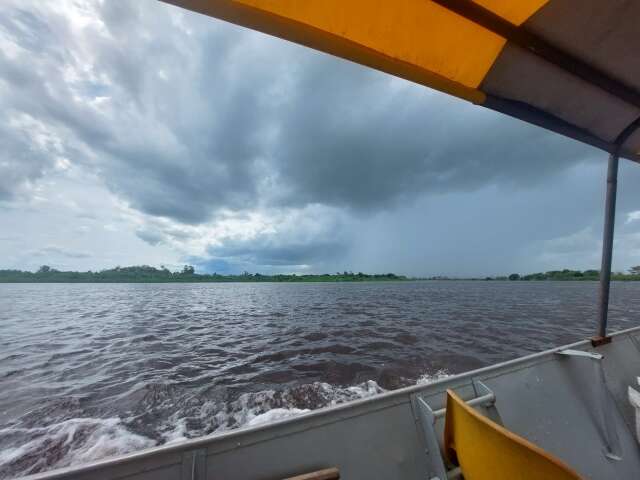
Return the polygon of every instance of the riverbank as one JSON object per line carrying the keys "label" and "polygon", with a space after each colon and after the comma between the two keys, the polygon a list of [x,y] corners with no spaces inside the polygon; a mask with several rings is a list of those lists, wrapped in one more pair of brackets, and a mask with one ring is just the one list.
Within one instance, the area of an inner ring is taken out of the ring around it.
{"label": "riverbank", "polygon": [[118,267],[111,269],[94,272],[60,271],[43,265],[38,271],[34,272],[15,270],[0,270],[0,283],[218,283],[241,282],[353,282],[374,281],[407,281],[407,277],[391,273],[381,274],[371,274],[346,272],[331,274],[311,274],[307,275],[293,274],[286,274],[266,275],[258,273],[253,274],[246,272],[242,274],[205,274],[195,273],[194,267],[186,266],[180,271],[172,272],[165,268],[157,268],[149,266]]}
{"label": "riverbank", "polygon": [[[241,274],[196,273],[194,267],[186,265],[181,271],[173,272],[165,268],[158,268],[147,266],[118,267],[94,272],[60,271],[44,265],[36,272],[16,270],[0,270],[0,283],[229,283],[234,282],[251,283],[260,282],[281,283],[304,282],[350,282],[405,281],[585,281],[599,281],[599,270],[557,270],[527,274],[514,273],[507,276],[463,277],[434,276],[428,277],[409,277],[392,273],[374,274],[346,272],[331,274],[276,274],[270,275],[245,272]],[[610,277],[614,281],[640,281],[640,274],[616,272]]]}

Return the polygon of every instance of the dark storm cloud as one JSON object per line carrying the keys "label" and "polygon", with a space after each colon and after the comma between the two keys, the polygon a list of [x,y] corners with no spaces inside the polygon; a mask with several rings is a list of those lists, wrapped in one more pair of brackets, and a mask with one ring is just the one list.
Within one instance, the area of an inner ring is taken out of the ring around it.
{"label": "dark storm cloud", "polygon": [[345,242],[337,239],[317,238],[302,240],[278,238],[274,238],[269,235],[261,235],[256,238],[243,240],[235,239],[225,240],[221,245],[210,246],[204,256],[191,256],[184,259],[187,263],[195,265],[199,271],[214,273],[240,273],[247,270],[262,273],[270,273],[304,271],[310,268],[315,272],[326,271],[334,271],[336,265],[343,266],[350,249]]}
{"label": "dark storm cloud", "polygon": [[60,155],[97,167],[111,189],[140,211],[189,223],[203,223],[221,209],[242,210],[264,206],[299,207],[317,203],[361,210],[377,209],[425,192],[443,192],[474,189],[492,183],[532,184],[593,154],[589,148],[479,108],[346,62],[193,14],[180,19],[176,8],[153,2],[104,2],[95,8],[105,30],[90,26],[77,33],[63,15],[53,11],[13,9],[3,16],[2,27],[7,36],[31,55],[0,59],[4,88],[12,93],[1,101],[5,117],[0,136],[8,147],[2,150],[3,166],[14,175],[0,181],[0,195],[7,199],[17,186],[41,178],[54,163],[53,153],[30,151],[9,121],[22,113],[46,125],[61,138]]}
{"label": "dark storm cloud", "polygon": [[267,241],[263,238],[244,241],[235,240],[225,242],[223,246],[209,247],[208,254],[215,258],[224,258],[236,263],[260,266],[290,266],[316,264],[328,258],[333,258],[344,255],[345,246],[339,242],[335,242],[323,240],[312,242],[273,242]]}
{"label": "dark storm cloud", "polygon": [[45,152],[41,152],[33,149],[32,142],[28,136],[15,132],[10,132],[6,129],[0,129],[0,159],[0,200],[11,200],[20,187],[37,180],[43,176],[47,170],[53,166],[54,161],[52,157]]}
{"label": "dark storm cloud", "polygon": [[[344,262],[351,252],[352,246],[348,236],[354,226],[351,217],[335,209],[317,205],[298,210],[263,211],[259,215],[245,219],[245,227],[236,228],[226,233],[212,233],[207,237],[211,240],[203,256],[191,256],[189,260],[205,271],[231,271],[256,270],[262,272],[292,271],[313,268],[317,270],[331,271],[335,265],[344,266]],[[258,228],[254,227],[263,224]]]}
{"label": "dark storm cloud", "polygon": [[[131,244],[155,252],[175,252],[174,262],[185,261],[207,271],[394,271],[411,274],[490,274],[566,266],[591,266],[600,227],[606,155],[567,139],[439,93],[301,47],[153,1],[127,1],[52,3],[24,0],[6,0],[0,16],[0,199],[5,215],[25,208],[43,209],[62,178],[93,179],[137,212],[116,205],[123,222],[117,238],[136,232]],[[640,209],[636,175],[622,162],[619,206],[620,218]],[[627,232],[623,266],[638,257],[637,233]],[[88,207],[78,200],[72,210],[76,221]],[[570,257],[564,250],[582,241],[581,253]],[[85,188],[88,200],[98,191],[87,184]],[[137,262],[139,251],[127,254]]]}
{"label": "dark storm cloud", "polygon": [[282,178],[293,190],[283,201],[317,202],[370,209],[383,206],[396,199],[409,197],[422,192],[444,192],[474,189],[492,183],[511,183],[531,185],[594,154],[593,149],[447,96],[431,94],[421,86],[409,86],[394,92],[385,76],[323,57],[305,69],[292,94],[291,107],[283,112],[281,134],[273,156]]}
{"label": "dark storm cloud", "polygon": [[150,245],[154,246],[160,244],[164,240],[164,236],[159,232],[154,231],[145,229],[140,229],[135,232],[136,236]]}
{"label": "dark storm cloud", "polygon": [[[192,48],[184,31],[174,28],[166,7],[149,2],[143,7],[142,2],[104,2],[99,13],[107,32],[84,29],[82,37],[73,36],[69,19],[53,11],[41,10],[34,16],[17,9],[8,11],[3,27],[6,38],[23,49],[14,59],[1,52],[2,88],[12,94],[2,96],[5,115],[0,138],[8,137],[1,164],[14,176],[5,176],[0,193],[6,198],[20,186],[43,175],[55,162],[55,155],[36,155],[19,136],[16,120],[22,116],[41,123],[60,140],[59,153],[99,168],[110,187],[141,211],[189,222],[203,222],[218,207],[240,207],[254,192],[255,182],[250,164],[256,155],[250,151],[250,134],[236,127],[232,119],[251,129],[250,108],[239,108],[236,114],[231,107],[236,103],[242,106],[243,90],[238,84],[231,93],[207,80],[210,72],[202,68],[203,52]],[[212,31],[201,34],[196,41],[211,42],[210,53],[233,40],[234,32],[230,31],[223,35]],[[101,107],[91,103],[103,96]],[[221,101],[200,98],[201,93]],[[25,22],[25,16],[42,20]],[[224,51],[216,57],[224,63]]]}

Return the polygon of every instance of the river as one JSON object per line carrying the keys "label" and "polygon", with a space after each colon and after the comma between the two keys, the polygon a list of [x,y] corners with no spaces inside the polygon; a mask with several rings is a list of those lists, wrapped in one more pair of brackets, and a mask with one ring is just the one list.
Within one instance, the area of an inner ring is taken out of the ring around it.
{"label": "river", "polygon": [[[0,479],[101,459],[153,446],[300,414],[306,411],[461,372],[591,336],[595,328],[596,282],[427,281],[423,282],[180,284],[0,284]],[[640,283],[613,283],[610,323],[613,330],[636,326],[640,320]]]}

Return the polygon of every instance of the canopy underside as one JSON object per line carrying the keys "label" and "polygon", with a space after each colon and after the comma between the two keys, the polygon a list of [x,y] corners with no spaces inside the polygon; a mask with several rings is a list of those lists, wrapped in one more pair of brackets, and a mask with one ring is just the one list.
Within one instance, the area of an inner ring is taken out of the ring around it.
{"label": "canopy underside", "polygon": [[292,41],[410,80],[507,114],[636,161],[640,161],[640,131],[635,128],[640,122],[640,3],[621,0],[475,0],[399,0],[392,2],[379,0],[165,0],[170,3]]}

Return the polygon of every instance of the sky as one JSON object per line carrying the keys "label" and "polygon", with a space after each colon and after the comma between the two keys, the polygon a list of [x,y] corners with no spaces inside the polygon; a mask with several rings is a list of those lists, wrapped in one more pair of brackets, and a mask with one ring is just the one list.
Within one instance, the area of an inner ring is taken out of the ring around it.
{"label": "sky", "polygon": [[[604,152],[410,82],[268,36],[152,0],[78,1],[3,0],[0,6],[0,267],[33,270],[44,264],[60,269],[87,270],[145,264],[176,269],[190,263],[200,272],[322,273],[339,271],[390,272],[414,276],[484,276],[568,268],[599,268],[607,156]],[[613,268],[619,272],[640,263],[640,166],[624,159],[621,163]]]}

